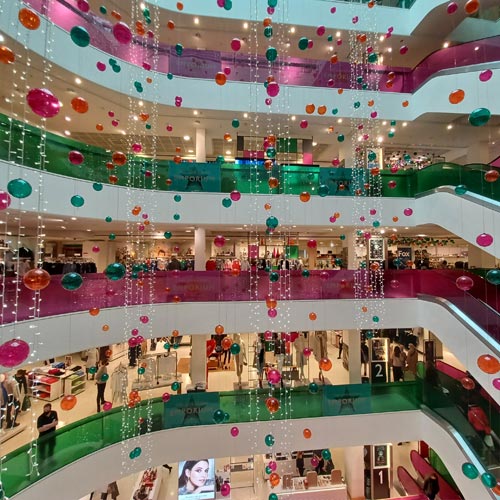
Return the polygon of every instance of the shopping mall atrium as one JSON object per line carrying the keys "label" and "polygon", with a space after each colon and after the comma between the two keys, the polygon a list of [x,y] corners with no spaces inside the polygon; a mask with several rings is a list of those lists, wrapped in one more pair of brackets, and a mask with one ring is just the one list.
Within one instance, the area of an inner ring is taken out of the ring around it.
{"label": "shopping mall atrium", "polygon": [[115,500],[323,500],[402,499],[479,500],[500,498],[500,1],[489,0],[0,0],[0,417],[0,500]]}

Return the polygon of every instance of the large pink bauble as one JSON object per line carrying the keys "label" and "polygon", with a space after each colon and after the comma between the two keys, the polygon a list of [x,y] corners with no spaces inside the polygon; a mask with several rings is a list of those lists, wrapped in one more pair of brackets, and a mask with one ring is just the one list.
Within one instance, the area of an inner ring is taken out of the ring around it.
{"label": "large pink bauble", "polygon": [[303,350],[303,354],[305,357],[309,357],[312,353],[312,350],[310,348],[306,347]]}
{"label": "large pink bauble", "polygon": [[457,11],[458,7],[457,3],[453,2],[450,2],[447,6],[447,13],[451,15],[452,14],[453,14]]}
{"label": "large pink bauble", "polygon": [[112,404],[111,402],[105,402],[102,407],[104,411],[109,411],[111,410],[113,405]]}
{"label": "large pink bauble", "polygon": [[55,97],[48,89],[42,89],[37,88],[29,90],[26,99],[29,106],[34,113],[45,118],[50,118],[56,116],[60,110],[60,103],[57,97]]}
{"label": "large pink bauble", "polygon": [[317,248],[317,241],[313,239],[310,239],[307,243],[307,247],[311,249],[313,249]]}
{"label": "large pink bauble", "polygon": [[11,202],[11,199],[10,194],[4,191],[0,191],[0,210],[4,210],[6,209],[10,206]]}
{"label": "large pink bauble", "polygon": [[113,27],[112,31],[115,38],[118,42],[125,45],[130,43],[132,39],[132,33],[128,25],[122,22],[117,22]]}
{"label": "large pink bauble", "polygon": [[279,94],[280,88],[277,82],[270,82],[267,87],[267,94],[271,97],[275,97]]}
{"label": "large pink bauble", "polygon": [[269,382],[273,384],[277,384],[280,382],[281,378],[280,372],[279,371],[275,369],[271,369],[267,374],[267,378]]}
{"label": "large pink bauble", "polygon": [[222,496],[225,497],[230,495],[231,488],[229,483],[223,483],[221,486],[220,491]]}
{"label": "large pink bauble", "polygon": [[489,234],[485,233],[481,233],[483,234],[478,235],[476,239],[477,244],[482,247],[486,247],[491,245],[493,242],[493,237]]}
{"label": "large pink bauble", "polygon": [[239,428],[235,426],[236,427],[232,427],[230,431],[232,437],[237,437],[239,434]]}
{"label": "large pink bauble", "polygon": [[468,276],[460,276],[460,277],[456,279],[456,285],[460,290],[467,291],[471,289],[474,285],[474,281]]}
{"label": "large pink bauble", "polygon": [[6,342],[0,346],[0,365],[6,367],[11,368],[20,364],[24,362],[28,357],[30,351],[29,346],[25,341],[18,339],[13,339]]}
{"label": "large pink bauble", "polygon": [[481,82],[485,82],[490,80],[493,74],[493,72],[489,69],[482,71],[479,76],[479,79]]}
{"label": "large pink bauble", "polygon": [[236,52],[237,50],[238,52],[241,48],[241,42],[238,38],[234,38],[231,42],[231,49]]}
{"label": "large pink bauble", "polygon": [[277,463],[273,460],[272,460],[268,463],[268,467],[273,471],[276,471],[277,467]]}
{"label": "large pink bauble", "polygon": [[217,235],[214,239],[214,245],[219,248],[220,248],[224,247],[225,243],[225,237],[221,235]]}
{"label": "large pink bauble", "polygon": [[68,155],[68,158],[71,164],[76,165],[80,165],[82,164],[84,160],[84,156],[81,152],[74,150],[75,151],[70,151]]}

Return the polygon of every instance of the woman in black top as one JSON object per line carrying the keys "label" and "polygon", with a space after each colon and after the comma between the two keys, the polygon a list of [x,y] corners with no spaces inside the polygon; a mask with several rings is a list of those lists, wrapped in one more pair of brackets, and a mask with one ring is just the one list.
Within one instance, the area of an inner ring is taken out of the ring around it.
{"label": "woman in black top", "polygon": [[305,467],[304,464],[303,452],[302,451],[298,451],[296,457],[296,467],[300,477],[302,477],[304,474]]}

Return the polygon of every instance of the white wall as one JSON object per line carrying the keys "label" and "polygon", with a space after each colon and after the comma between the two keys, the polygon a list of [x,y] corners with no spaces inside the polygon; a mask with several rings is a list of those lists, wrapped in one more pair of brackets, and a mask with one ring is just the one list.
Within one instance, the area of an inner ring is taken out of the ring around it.
{"label": "white wall", "polygon": [[[279,311],[288,310],[287,323],[297,330],[326,330],[359,328],[359,316],[360,300],[339,300],[279,302],[278,317],[274,320],[268,317],[265,303],[240,302],[157,304],[151,321],[153,336],[160,336],[176,328],[185,335],[209,334],[218,323],[222,324],[227,334],[272,330],[280,326]],[[128,338],[127,324],[139,324],[138,318],[145,310],[130,305],[124,315],[124,308],[102,309],[98,316],[92,317],[87,311],[6,325],[0,328],[0,336],[2,343],[17,336],[30,343],[32,347],[32,357],[27,361],[32,363],[51,357],[81,351],[90,347],[122,342]],[[478,368],[476,361],[480,355],[488,353],[500,357],[500,345],[488,336],[482,339],[470,333],[459,320],[440,305],[419,299],[387,299],[377,301],[382,312],[377,328],[394,328],[423,327],[433,331],[448,348],[500,405],[500,391],[493,388],[492,383],[495,376],[486,374]],[[317,313],[317,320],[313,323],[307,316],[313,311]],[[103,324],[109,325],[109,331],[102,333]],[[374,327],[368,323],[364,328]]]}
{"label": "white wall", "polygon": [[[148,466],[206,457],[240,456],[267,453],[269,449],[264,442],[265,435],[271,432],[281,446],[274,446],[275,451],[290,451],[300,449],[338,448],[390,442],[425,440],[440,456],[467,500],[494,498],[482,484],[479,478],[473,481],[466,478],[461,470],[462,463],[471,461],[483,472],[479,463],[467,454],[450,433],[433,420],[420,411],[402,412],[289,420],[282,426],[282,421],[242,423],[238,425],[241,434],[235,439],[229,434],[233,424],[204,426],[159,431],[150,436],[142,436],[129,443],[125,442],[111,446],[67,466],[58,472],[39,481],[32,487],[11,498],[15,500],[36,500],[53,497],[55,491],[59,499],[70,500],[79,499],[90,491],[116,478],[144,470]],[[128,453],[137,446],[149,451],[133,461],[128,459]],[[303,436],[302,432],[305,427],[312,429],[312,438],[307,440]]]}

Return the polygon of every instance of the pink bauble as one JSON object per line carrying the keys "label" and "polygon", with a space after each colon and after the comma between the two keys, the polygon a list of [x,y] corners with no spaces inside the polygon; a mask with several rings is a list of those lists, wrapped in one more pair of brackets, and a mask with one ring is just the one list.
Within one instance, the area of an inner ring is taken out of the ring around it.
{"label": "pink bauble", "polygon": [[394,189],[397,185],[396,181],[392,180],[388,182],[388,186],[390,189]]}
{"label": "pink bauble", "polygon": [[229,496],[231,491],[231,489],[230,484],[226,483],[223,483],[220,488],[221,495],[224,497]]}
{"label": "pink bauble", "polygon": [[134,143],[132,146],[132,150],[136,153],[140,153],[142,150],[142,145],[139,143]]}
{"label": "pink bauble", "polygon": [[410,208],[405,208],[403,212],[405,216],[411,216],[413,214],[413,210]]}
{"label": "pink bauble", "polygon": [[237,437],[239,434],[239,428],[235,426],[231,428],[230,432],[232,437]]}
{"label": "pink bauble", "polygon": [[231,73],[231,68],[229,67],[225,67],[223,71],[225,75],[229,76]]}
{"label": "pink bauble", "polygon": [[166,126],[166,130],[169,132],[172,132],[173,128],[173,126],[169,124]]}
{"label": "pink bauble", "polygon": [[225,4],[225,0],[217,0],[217,3],[218,7],[223,8]]}
{"label": "pink bauble", "polygon": [[275,369],[272,369],[268,371],[267,376],[268,381],[273,384],[277,384],[279,383],[281,379],[281,375],[279,371]]}
{"label": "pink bauble", "polygon": [[317,241],[313,239],[310,239],[307,243],[307,247],[311,249],[315,249],[317,246]]}
{"label": "pink bauble", "polygon": [[144,220],[148,219],[148,215],[147,213],[143,213],[142,216],[142,217]]}
{"label": "pink bauble", "polygon": [[370,113],[371,118],[375,119],[378,115],[378,112],[376,111],[374,111]]}
{"label": "pink bauble", "polygon": [[271,318],[275,318],[277,315],[278,314],[276,309],[275,308],[271,308],[269,309],[268,310],[268,316]]}
{"label": "pink bauble", "polygon": [[90,6],[87,0],[78,0],[77,2],[77,6],[79,10],[86,13],[89,12],[90,8]]}
{"label": "pink bauble", "polygon": [[113,405],[112,404],[111,402],[105,402],[102,407],[104,411],[109,411],[111,410]]}
{"label": "pink bauble", "polygon": [[302,120],[300,123],[300,128],[305,129],[308,127],[308,121],[306,120]]}
{"label": "pink bauble", "polygon": [[114,119],[113,121],[112,119],[112,123],[111,121],[112,126],[117,127],[119,125],[119,121]]}
{"label": "pink bauble", "polygon": [[132,337],[128,339],[128,346],[132,348],[137,346],[137,339],[134,337]]}
{"label": "pink bauble", "polygon": [[333,79],[329,79],[327,83],[328,88],[329,87],[333,87],[335,82],[334,81]]}
{"label": "pink bauble", "polygon": [[447,13],[451,15],[452,14],[453,14],[458,10],[458,6],[457,3],[453,2],[450,2],[447,6]]}
{"label": "pink bauble", "polygon": [[493,242],[493,238],[490,234],[486,233],[481,233],[483,234],[478,235],[476,239],[477,244],[482,247],[486,247],[491,245]]}
{"label": "pink bauble", "polygon": [[493,74],[492,70],[488,69],[483,71],[482,71],[479,76],[479,80],[482,82],[486,82],[491,79],[491,78]]}
{"label": "pink bauble", "polygon": [[362,222],[363,222],[367,219],[363,216],[360,216],[359,220]]}
{"label": "pink bauble", "polygon": [[135,338],[137,342],[137,344],[142,344],[144,341],[144,337],[140,335],[139,335],[136,337]]}
{"label": "pink bauble", "polygon": [[273,472],[276,471],[277,467],[277,463],[273,460],[271,460],[267,465]]}
{"label": "pink bauble", "polygon": [[236,52],[237,50],[238,52],[241,48],[241,42],[238,38],[234,38],[231,42],[231,49]]}
{"label": "pink bauble", "polygon": [[27,95],[26,99],[29,106],[34,113],[45,118],[50,118],[56,116],[60,110],[60,102],[49,90],[36,88],[30,90]]}
{"label": "pink bauble", "polygon": [[331,7],[330,11],[333,15],[336,11],[336,7]]}
{"label": "pink bauble", "polygon": [[370,215],[375,215],[377,212],[377,210],[375,209],[370,209],[369,211]]}
{"label": "pink bauble", "polygon": [[400,53],[401,55],[405,55],[408,51],[408,47],[404,45],[400,48]]}
{"label": "pink bauble", "polygon": [[220,248],[224,247],[225,243],[225,237],[221,235],[217,235],[214,239],[214,245],[219,248]]}
{"label": "pink bauble", "polygon": [[391,280],[390,283],[389,282],[391,288],[396,289],[398,288],[400,284],[399,281],[394,279],[395,280]]}
{"label": "pink bauble", "polygon": [[132,40],[132,33],[128,25],[122,22],[117,22],[113,27],[112,31],[115,38],[119,43],[124,44],[129,44]]}
{"label": "pink bauble", "polygon": [[265,104],[269,106],[272,104],[272,99],[270,98],[266,98],[265,100]]}
{"label": "pink bauble", "polygon": [[314,455],[311,459],[311,464],[313,467],[317,467],[317,466],[319,462],[318,458],[315,456]]}
{"label": "pink bauble", "polygon": [[332,163],[333,166],[336,167],[340,165],[340,161],[339,158],[334,158],[331,163]]}
{"label": "pink bauble", "polygon": [[143,224],[139,224],[138,226],[138,230],[140,231],[144,231],[145,230],[145,226]]}
{"label": "pink bauble", "polygon": [[268,340],[272,340],[273,336],[273,333],[270,331],[268,330],[264,332],[264,336],[265,340],[270,341]]}
{"label": "pink bauble", "polygon": [[97,253],[100,251],[100,247],[98,246],[93,246],[92,248],[92,252]]}
{"label": "pink bauble", "polygon": [[326,271],[322,271],[319,276],[320,278],[320,280],[324,281],[328,280],[330,276],[328,272]]}
{"label": "pink bauble", "polygon": [[232,201],[239,201],[241,198],[241,193],[239,191],[235,190],[230,193],[230,197]]}
{"label": "pink bauble", "polygon": [[317,27],[316,32],[318,36],[322,36],[324,35],[326,30],[324,25],[323,27],[322,25]]}
{"label": "pink bauble", "polygon": [[371,233],[369,232],[364,232],[363,236],[365,240],[367,240],[371,239]]}
{"label": "pink bauble", "polygon": [[135,328],[131,330],[131,335],[136,336],[139,334],[139,330],[136,328]]}
{"label": "pink bauble", "polygon": [[162,397],[162,401],[164,402],[168,402],[170,400],[171,396],[170,394],[165,392],[166,393],[163,393],[161,397]]}
{"label": "pink bauble", "polygon": [[303,351],[303,355],[307,357],[308,357],[312,354],[312,350],[310,348],[306,347],[304,347]]}
{"label": "pink bauble", "polygon": [[337,219],[336,218],[335,216],[331,216],[329,219],[329,220],[331,223],[335,223]]}
{"label": "pink bauble", "polygon": [[391,173],[395,173],[398,172],[399,168],[398,170],[398,166],[394,165],[390,167],[390,169]]}
{"label": "pink bauble", "polygon": [[500,378],[496,378],[494,379],[493,379],[492,383],[494,387],[498,390],[500,390]]}
{"label": "pink bauble", "polygon": [[267,94],[271,97],[275,97],[279,94],[280,88],[277,82],[270,82],[267,87]]}
{"label": "pink bauble", "polygon": [[113,118],[115,115],[114,111],[108,111],[108,116],[111,118]]}
{"label": "pink bauble", "polygon": [[460,290],[467,291],[471,289],[474,285],[474,281],[468,276],[460,276],[460,277],[456,279],[456,285]]}
{"label": "pink bauble", "polygon": [[392,26],[388,28],[387,31],[387,32],[392,33],[394,30],[394,26],[393,28]]}
{"label": "pink bauble", "polygon": [[84,156],[81,152],[77,151],[70,151],[68,154],[68,158],[71,164],[76,165],[80,165],[82,164],[84,160]]}
{"label": "pink bauble", "polygon": [[139,318],[141,323],[146,324],[149,322],[149,317],[145,315],[141,315],[143,316],[139,316],[141,317]]}
{"label": "pink bauble", "polygon": [[359,18],[360,17],[356,16],[352,18],[352,22],[353,24],[357,24],[359,20]]}
{"label": "pink bauble", "polygon": [[11,202],[11,198],[8,192],[2,191],[0,191],[0,210],[4,210],[8,208],[10,206]]}
{"label": "pink bauble", "polygon": [[314,45],[314,44],[313,40],[309,40],[308,43],[308,49],[312,49]]}
{"label": "pink bauble", "polygon": [[0,346],[0,365],[6,367],[11,368],[20,364],[24,362],[28,357],[30,349],[28,344],[24,341],[19,339],[13,339],[6,342]]}

